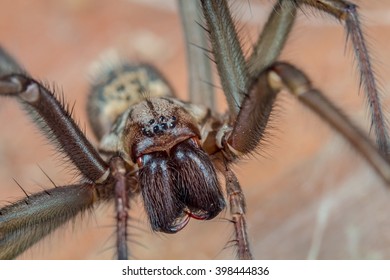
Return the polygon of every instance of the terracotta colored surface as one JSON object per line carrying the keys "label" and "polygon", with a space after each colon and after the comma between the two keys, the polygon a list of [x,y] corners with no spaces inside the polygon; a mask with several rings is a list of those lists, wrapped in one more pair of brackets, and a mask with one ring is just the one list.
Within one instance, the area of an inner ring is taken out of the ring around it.
{"label": "terracotta colored surface", "polygon": [[[280,100],[267,145],[260,150],[260,155],[237,166],[236,171],[247,196],[249,233],[255,258],[267,259],[345,259],[390,258],[390,195],[384,184],[352,148],[290,96],[284,95]],[[169,79],[181,97],[186,97],[186,70],[180,23],[173,1],[117,1],[109,6],[108,1],[77,0],[55,1],[15,1],[0,4],[0,43],[14,55],[35,77],[55,84],[58,91],[63,91],[71,105],[76,100],[75,113],[79,122],[93,141],[84,110],[88,85],[87,68],[100,54],[111,48],[118,49],[131,58],[155,63]],[[334,20],[326,16],[322,17],[308,13],[308,19],[301,14],[282,58],[296,64],[312,77],[314,84],[322,90],[364,129],[368,131],[367,111],[364,107],[362,95],[358,96],[358,81],[350,47],[344,56],[345,37],[344,29]],[[60,186],[75,180],[51,147],[23,113],[13,100],[2,98],[0,104],[0,202],[14,201],[24,195],[12,180],[13,177],[31,193],[51,185],[40,170],[38,164]],[[227,210],[214,220],[205,222],[193,221],[181,232],[175,235],[154,234],[149,231],[141,201],[133,202],[130,244],[135,259],[210,259],[233,258],[232,249],[225,249],[233,233]],[[24,254],[21,258],[48,259],[102,259],[115,257],[114,214],[112,206],[106,205],[62,228]],[[390,3],[386,1],[361,1],[361,13],[376,69],[384,94],[383,99],[389,109],[390,85],[387,78],[390,74]],[[252,4],[249,14],[247,1],[233,4],[245,27],[242,37],[248,47],[261,27],[270,8],[257,2]],[[220,107],[224,108],[222,95],[218,95]]]}

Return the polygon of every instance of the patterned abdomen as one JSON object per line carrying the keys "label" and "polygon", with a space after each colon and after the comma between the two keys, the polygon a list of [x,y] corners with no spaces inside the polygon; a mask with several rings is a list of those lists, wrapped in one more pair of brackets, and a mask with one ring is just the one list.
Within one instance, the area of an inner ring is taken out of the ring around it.
{"label": "patterned abdomen", "polygon": [[92,84],[87,107],[89,120],[95,134],[99,140],[106,134],[107,134],[118,117],[131,106],[136,104],[148,97],[174,96],[173,90],[163,76],[153,66],[146,64],[132,64],[120,62],[106,62],[100,64],[96,72],[92,78]]}

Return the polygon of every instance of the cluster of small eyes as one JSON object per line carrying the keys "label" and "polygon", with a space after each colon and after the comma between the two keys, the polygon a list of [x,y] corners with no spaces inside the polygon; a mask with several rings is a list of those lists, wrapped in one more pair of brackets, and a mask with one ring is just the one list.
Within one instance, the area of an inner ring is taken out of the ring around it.
{"label": "cluster of small eyes", "polygon": [[174,115],[169,118],[162,116],[160,116],[157,120],[153,119],[150,119],[148,123],[149,125],[145,127],[142,128],[142,134],[148,137],[152,137],[156,135],[163,134],[166,130],[174,128],[176,125],[177,118]]}

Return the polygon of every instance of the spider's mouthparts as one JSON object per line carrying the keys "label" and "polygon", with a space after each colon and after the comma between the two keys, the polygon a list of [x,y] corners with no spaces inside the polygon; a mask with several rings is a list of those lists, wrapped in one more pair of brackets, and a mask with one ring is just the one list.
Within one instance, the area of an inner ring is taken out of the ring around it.
{"label": "spider's mouthparts", "polygon": [[[201,150],[201,146],[199,138],[196,136],[191,137],[182,139],[177,139],[176,143],[173,143],[171,148],[167,148],[163,150],[154,151],[148,154],[152,154],[157,152],[166,153],[169,158],[170,156],[174,150],[173,148],[177,145],[179,145],[184,142],[187,141],[191,143],[194,147],[195,148],[200,148]],[[144,166],[145,162],[144,157],[147,155],[145,154],[141,154],[143,155],[138,156],[136,162],[139,168],[141,168]]]}
{"label": "spider's mouthparts", "polygon": [[156,231],[161,231],[167,233],[175,233],[183,229],[188,223],[191,217],[188,215],[184,215],[175,219],[172,223],[168,228],[164,228],[156,229]]}
{"label": "spider's mouthparts", "polygon": [[199,210],[192,212],[190,209],[184,209],[182,215],[176,218],[172,223],[169,228],[165,229],[161,228],[157,230],[160,231],[167,233],[175,233],[181,230],[187,225],[190,220],[190,218],[193,218],[199,220],[205,220],[210,219],[210,214],[207,212]]}
{"label": "spider's mouthparts", "polygon": [[209,157],[202,149],[196,139],[189,138],[173,147],[169,154],[165,152],[156,152],[143,155],[139,161],[143,166],[139,171],[139,181],[146,211],[153,230],[169,233],[174,233],[181,230],[188,223],[190,218],[204,220],[214,218],[225,206],[225,201],[222,193],[220,187],[214,167]]}

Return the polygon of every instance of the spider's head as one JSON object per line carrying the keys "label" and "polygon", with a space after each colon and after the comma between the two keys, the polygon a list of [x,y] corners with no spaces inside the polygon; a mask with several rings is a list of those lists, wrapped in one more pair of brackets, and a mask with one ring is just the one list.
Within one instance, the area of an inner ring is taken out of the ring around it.
{"label": "spider's head", "polygon": [[181,104],[170,98],[150,98],[136,105],[130,110],[124,134],[125,148],[132,160],[138,164],[139,170],[138,178],[146,210],[153,230],[174,233],[183,228],[188,223],[189,218],[204,219],[212,219],[226,206],[214,166],[210,158],[200,145],[200,132],[199,127],[194,118],[185,110]]}
{"label": "spider's head", "polygon": [[139,103],[132,108],[129,113],[124,135],[125,139],[125,148],[134,162],[141,160],[143,155],[159,151],[169,152],[174,146],[183,141],[192,137],[198,139],[200,138],[200,132],[197,124],[190,114],[172,98],[150,98]]}

